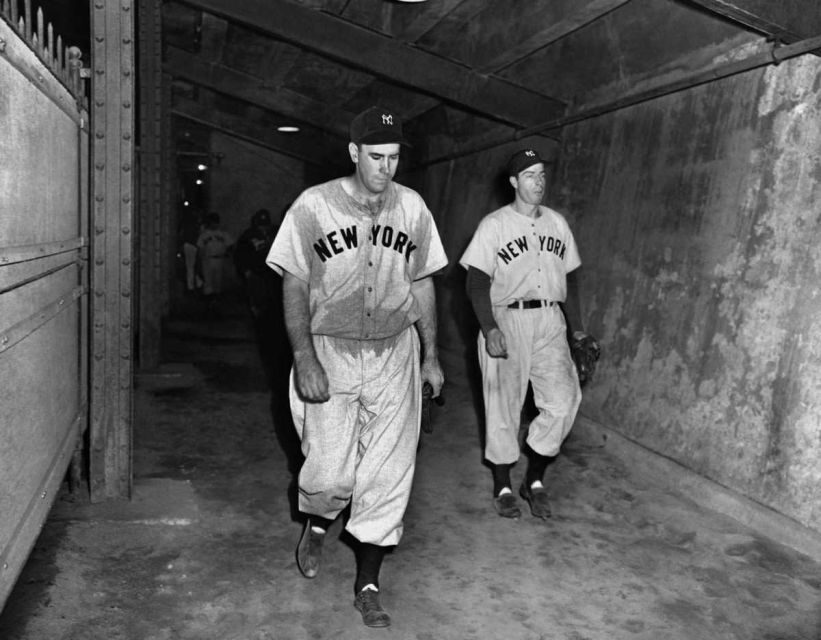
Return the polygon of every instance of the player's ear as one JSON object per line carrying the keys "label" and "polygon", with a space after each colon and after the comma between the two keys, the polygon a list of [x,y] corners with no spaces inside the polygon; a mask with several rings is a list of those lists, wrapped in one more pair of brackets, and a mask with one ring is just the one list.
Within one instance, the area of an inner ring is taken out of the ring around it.
{"label": "player's ear", "polygon": [[358,146],[355,142],[350,142],[348,148],[350,157],[353,163],[356,164],[358,163],[358,159],[359,151]]}
{"label": "player's ear", "polygon": [[516,176],[509,176],[509,181],[512,186],[514,190],[516,190],[518,185],[518,180]]}

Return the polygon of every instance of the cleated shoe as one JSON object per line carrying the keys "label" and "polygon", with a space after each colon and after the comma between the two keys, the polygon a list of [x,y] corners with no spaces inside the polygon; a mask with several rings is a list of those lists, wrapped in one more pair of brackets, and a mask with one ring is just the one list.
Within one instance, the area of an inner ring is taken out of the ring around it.
{"label": "cleated shoe", "polygon": [[505,493],[494,498],[494,505],[498,514],[503,517],[510,518],[518,518],[521,514],[515,495],[512,493]]}
{"label": "cleated shoe", "polygon": [[390,626],[391,622],[390,616],[381,605],[379,596],[379,592],[371,589],[362,589],[356,596],[354,603],[355,608],[361,613],[362,619],[364,624],[369,627],[385,627]]}
{"label": "cleated shoe", "polygon": [[550,518],[552,513],[551,508],[546,489],[542,487],[532,488],[523,483],[520,488],[519,492],[521,497],[529,503],[531,512],[534,517],[545,519]]}
{"label": "cleated shoe", "polygon": [[297,563],[300,570],[306,578],[314,578],[318,572],[325,533],[317,533],[312,531],[310,520],[308,520],[298,545],[297,550]]}

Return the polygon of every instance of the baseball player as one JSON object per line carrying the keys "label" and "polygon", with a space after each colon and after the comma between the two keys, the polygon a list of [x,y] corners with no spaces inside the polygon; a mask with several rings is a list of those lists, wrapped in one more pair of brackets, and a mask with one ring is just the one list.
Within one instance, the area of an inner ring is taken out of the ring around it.
{"label": "baseball player", "polygon": [[538,416],[530,423],[526,440],[529,463],[518,494],[529,503],[532,515],[545,519],[552,514],[543,478],[547,465],[555,458],[574,421],[581,399],[579,380],[568,348],[567,321],[577,333],[583,333],[573,272],[581,263],[574,238],[563,215],[541,204],[546,185],[544,163],[534,149],[523,149],[511,155],[506,168],[515,196],[513,202],[483,217],[460,262],[467,271],[466,287],[481,328],[478,338],[478,357],[482,374],[486,429],[485,456],[493,468],[495,510],[503,517],[515,518],[522,515],[511,486],[510,467],[520,459],[519,433],[520,417],[529,382],[532,386]]}
{"label": "baseball player", "polygon": [[390,618],[379,600],[379,572],[386,549],[400,542],[414,471],[420,424],[421,386],[427,380],[438,397],[444,380],[436,348],[435,297],[431,276],[448,263],[431,214],[419,194],[393,181],[404,139],[400,118],[387,108],[373,107],[359,114],[350,125],[349,155],[356,168],[353,174],[305,190],[289,208],[266,262],[283,276],[285,320],[294,355],[290,394],[292,414],[306,460],[299,473],[299,509],[308,517],[297,550],[297,563],[305,578],[317,575],[325,533],[340,511],[351,505],[346,529],[356,540],[357,568],[354,603],[367,626],[389,626]]}
{"label": "baseball player", "polygon": [[220,228],[220,217],[218,213],[212,212],[205,217],[205,225],[198,238],[197,244],[203,277],[203,293],[210,305],[214,304],[216,296],[222,293],[225,262],[232,252],[234,240],[230,233]]}

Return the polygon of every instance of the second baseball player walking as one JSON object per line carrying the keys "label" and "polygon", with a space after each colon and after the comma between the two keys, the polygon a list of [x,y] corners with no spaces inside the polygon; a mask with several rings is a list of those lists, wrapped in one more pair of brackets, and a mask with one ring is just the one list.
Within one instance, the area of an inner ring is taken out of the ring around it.
{"label": "second baseball player walking", "polygon": [[510,469],[520,459],[519,433],[521,414],[529,383],[539,412],[529,426],[526,440],[529,463],[518,494],[528,502],[533,516],[546,519],[552,512],[543,480],[546,467],[555,458],[574,421],[581,399],[579,380],[568,347],[567,322],[575,334],[583,335],[574,271],[581,263],[575,240],[563,215],[541,204],[546,184],[544,163],[534,149],[523,149],[513,154],[505,167],[515,194],[513,202],[483,217],[459,264],[467,269],[467,291],[482,330],[478,337],[478,356],[482,374],[486,430],[485,457],[492,464],[494,505],[500,516],[515,518],[522,514],[511,486]]}

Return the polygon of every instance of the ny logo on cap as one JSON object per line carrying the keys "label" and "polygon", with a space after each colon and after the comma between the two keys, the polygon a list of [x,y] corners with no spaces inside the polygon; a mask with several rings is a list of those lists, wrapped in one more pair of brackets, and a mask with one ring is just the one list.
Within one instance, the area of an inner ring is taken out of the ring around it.
{"label": "ny logo on cap", "polygon": [[[525,153],[528,157],[535,157],[535,152],[531,150],[526,150]],[[384,116],[383,117],[384,119]]]}
{"label": "ny logo on cap", "polygon": [[382,114],[382,124],[384,125],[393,126],[394,122],[393,121],[393,116],[389,114]]}

